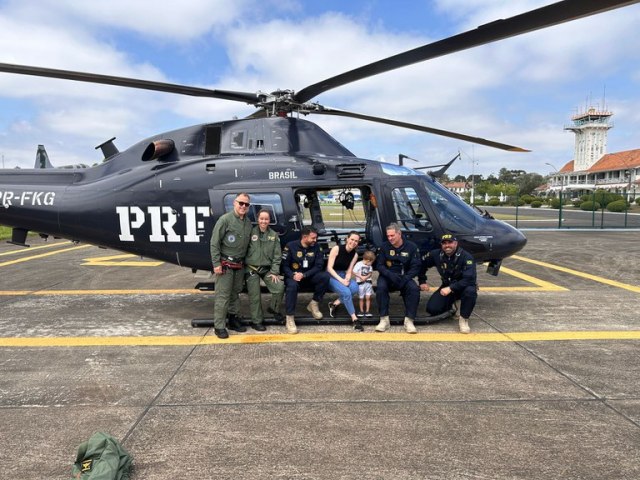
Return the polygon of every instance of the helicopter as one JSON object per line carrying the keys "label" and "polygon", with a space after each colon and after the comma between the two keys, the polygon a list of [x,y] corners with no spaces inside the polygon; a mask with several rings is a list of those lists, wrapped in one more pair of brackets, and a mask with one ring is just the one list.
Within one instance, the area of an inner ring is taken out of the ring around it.
{"label": "helicopter", "polygon": [[[0,72],[103,84],[239,102],[255,106],[257,110],[246,118],[206,123],[157,134],[120,151],[112,138],[98,146],[104,156],[103,162],[88,168],[43,168],[0,171],[0,224],[12,227],[11,243],[25,247],[29,231],[135,254],[199,271],[212,271],[208,242],[216,219],[230,209],[237,192],[251,195],[250,220],[255,223],[259,209],[267,209],[271,215],[271,227],[279,234],[282,244],[298,238],[305,224],[316,227],[321,243],[339,242],[351,230],[358,230],[367,248],[375,248],[385,242],[385,228],[392,222],[400,225],[406,238],[416,243],[421,250],[436,248],[442,233],[455,233],[462,247],[469,251],[477,262],[488,262],[488,272],[497,276],[502,260],[524,248],[526,237],[516,229],[472,208],[436,180],[440,174],[358,157],[317,125],[300,117],[310,115],[332,115],[365,120],[442,136],[509,151],[524,152],[523,148],[450,131],[332,108],[311,101],[323,92],[379,74],[463,50],[631,4],[639,1],[590,0],[564,0],[374,62],[298,90],[277,90],[271,93],[216,90],[129,78],[14,64],[0,63]],[[338,201],[351,220],[330,218],[333,214],[320,200],[332,192],[339,192]],[[42,160],[40,166],[49,167],[50,162]]]}

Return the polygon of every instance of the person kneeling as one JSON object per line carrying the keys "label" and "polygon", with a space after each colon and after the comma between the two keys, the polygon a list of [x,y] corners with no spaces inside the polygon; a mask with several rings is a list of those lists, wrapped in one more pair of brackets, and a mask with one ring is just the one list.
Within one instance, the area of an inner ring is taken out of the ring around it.
{"label": "person kneeling", "polygon": [[444,234],[441,238],[441,248],[432,250],[424,255],[422,259],[422,272],[419,278],[420,290],[429,292],[430,288],[427,282],[426,270],[435,266],[441,278],[441,284],[428,300],[426,308],[427,313],[433,316],[439,315],[451,309],[455,304],[456,308],[455,316],[458,320],[460,333],[470,333],[469,320],[477,299],[477,279],[476,266],[472,256],[458,245],[457,238],[452,234]]}

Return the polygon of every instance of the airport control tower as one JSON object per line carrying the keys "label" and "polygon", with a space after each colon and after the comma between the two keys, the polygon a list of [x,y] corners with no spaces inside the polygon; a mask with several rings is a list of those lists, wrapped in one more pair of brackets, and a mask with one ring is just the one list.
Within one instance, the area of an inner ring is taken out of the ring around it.
{"label": "airport control tower", "polygon": [[600,111],[595,108],[591,107],[585,112],[574,115],[571,119],[573,123],[569,126],[565,126],[565,130],[573,131],[575,135],[574,171],[583,171],[588,169],[607,153],[607,131],[614,126],[610,121],[610,118],[613,114],[607,111]]}

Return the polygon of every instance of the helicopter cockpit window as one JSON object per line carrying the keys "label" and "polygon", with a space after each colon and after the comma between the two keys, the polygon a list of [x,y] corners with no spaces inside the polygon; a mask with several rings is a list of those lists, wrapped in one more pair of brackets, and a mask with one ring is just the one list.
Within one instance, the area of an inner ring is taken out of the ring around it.
{"label": "helicopter cockpit window", "polygon": [[246,133],[243,129],[242,131],[235,131],[231,133],[231,142],[230,147],[233,149],[243,149],[246,147],[245,143],[246,137]]}
{"label": "helicopter cockpit window", "polygon": [[[257,224],[257,215],[260,210],[264,209],[269,211],[271,219],[270,223],[271,225],[284,224],[284,211],[282,201],[280,195],[273,193],[254,193],[248,192],[251,199],[251,205],[247,214],[250,220],[253,224]],[[236,197],[237,193],[225,195],[224,200],[225,212],[233,211],[233,202]]]}
{"label": "helicopter cockpit window", "polygon": [[415,231],[432,231],[433,227],[428,215],[417,194],[414,188],[408,187],[395,188],[392,192],[392,198],[397,222],[401,224],[406,230]]}
{"label": "helicopter cockpit window", "polygon": [[479,216],[474,210],[455,194],[437,182],[425,182],[425,187],[442,226],[445,230],[454,233],[466,232],[475,230],[476,226],[476,220]]}

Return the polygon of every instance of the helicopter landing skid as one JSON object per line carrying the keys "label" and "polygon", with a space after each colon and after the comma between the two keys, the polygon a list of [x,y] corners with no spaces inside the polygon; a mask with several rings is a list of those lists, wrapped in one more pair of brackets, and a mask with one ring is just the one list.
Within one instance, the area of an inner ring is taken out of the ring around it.
{"label": "helicopter landing skid", "polygon": [[[310,316],[296,316],[295,321],[297,325],[351,325],[350,319],[345,316],[338,316],[334,318],[328,317],[318,320]],[[419,317],[414,320],[415,325],[427,325],[450,318],[455,312],[455,310],[451,310],[435,316],[425,316]],[[191,320],[191,326],[194,328],[210,328],[214,327],[214,318],[196,318]],[[369,319],[359,318],[360,322],[364,325],[377,325],[379,321],[379,317],[374,317]],[[273,318],[264,318],[264,324],[268,326],[274,326],[283,325],[283,322],[278,321]],[[404,320],[404,316],[390,316],[390,324],[402,325]],[[241,323],[249,328],[250,321],[246,319]]]}

